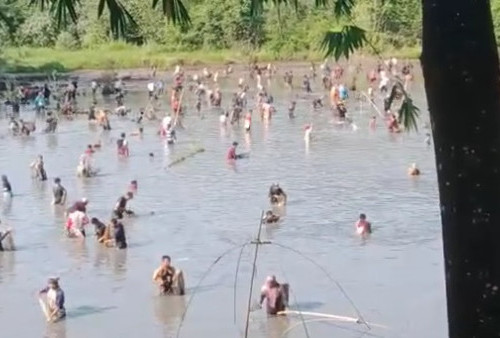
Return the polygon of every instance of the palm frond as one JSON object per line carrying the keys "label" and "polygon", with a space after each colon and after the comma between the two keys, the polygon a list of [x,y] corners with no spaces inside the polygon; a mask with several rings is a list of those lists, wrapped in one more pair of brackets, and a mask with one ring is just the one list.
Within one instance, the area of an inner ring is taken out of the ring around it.
{"label": "palm frond", "polygon": [[[350,17],[355,6],[355,4],[356,0],[335,0],[334,7],[334,13],[337,19],[343,18],[346,17]],[[324,0],[315,0],[318,1],[326,1]]]}
{"label": "palm frond", "polygon": [[[174,24],[178,24],[182,26],[188,26],[192,23],[188,12],[186,8],[181,0],[161,0],[161,4],[162,9],[163,13],[169,21],[171,20]],[[159,5],[160,0],[153,0],[153,8],[155,8]]]}
{"label": "palm frond", "polygon": [[35,6],[39,7],[42,11],[50,7],[52,3],[52,0],[30,0],[29,5],[31,6]]}
{"label": "palm frond", "polygon": [[399,108],[398,113],[398,122],[403,125],[404,129],[408,132],[413,130],[418,132],[418,119],[420,112],[419,108],[414,105],[413,101],[408,94],[404,88],[402,84],[400,79],[396,79],[396,83],[392,86],[391,92],[389,96],[384,103],[386,111],[391,109],[393,103],[395,99],[402,97],[402,102]]}
{"label": "palm frond", "polygon": [[410,130],[418,131],[418,125],[417,121],[419,116],[420,111],[418,107],[414,105],[412,99],[406,95],[398,112],[399,118],[399,123],[403,125],[405,130],[409,132]]}
{"label": "palm frond", "polygon": [[132,16],[122,4],[117,0],[100,0],[98,7],[98,17],[101,17],[103,13],[105,7],[107,7],[110,17],[110,26],[112,34],[116,38],[125,37],[127,29],[136,27],[137,24]]}
{"label": "palm frond", "polygon": [[326,33],[320,47],[320,49],[326,51],[326,57],[333,56],[338,61],[343,56],[347,58],[357,49],[361,48],[366,41],[366,31],[354,25],[345,25],[342,29],[336,30],[332,30]]}
{"label": "palm frond", "polygon": [[75,4],[78,4],[80,2],[77,0],[56,0],[52,1],[50,10],[55,17],[57,25],[60,28],[65,26],[69,23],[68,16],[74,24],[77,20],[77,15],[75,7]]}

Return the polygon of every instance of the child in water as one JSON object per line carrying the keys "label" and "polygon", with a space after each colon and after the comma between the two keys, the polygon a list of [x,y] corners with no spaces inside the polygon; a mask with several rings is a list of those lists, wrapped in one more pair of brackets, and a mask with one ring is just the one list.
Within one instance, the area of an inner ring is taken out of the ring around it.
{"label": "child in water", "polygon": [[362,235],[362,236],[371,234],[372,230],[371,227],[371,223],[366,220],[366,215],[362,213],[362,215],[361,213],[358,220],[356,223],[356,231],[358,235]]}

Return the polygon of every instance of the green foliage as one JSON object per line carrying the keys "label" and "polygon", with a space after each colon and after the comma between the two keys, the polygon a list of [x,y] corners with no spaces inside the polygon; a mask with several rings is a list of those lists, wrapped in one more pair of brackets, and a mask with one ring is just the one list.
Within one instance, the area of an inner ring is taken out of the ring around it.
{"label": "green foliage", "polygon": [[21,45],[36,47],[50,47],[54,46],[58,33],[56,26],[50,18],[49,14],[45,12],[34,12],[34,13],[26,17],[23,23],[21,24],[16,32],[15,37],[16,42]]}

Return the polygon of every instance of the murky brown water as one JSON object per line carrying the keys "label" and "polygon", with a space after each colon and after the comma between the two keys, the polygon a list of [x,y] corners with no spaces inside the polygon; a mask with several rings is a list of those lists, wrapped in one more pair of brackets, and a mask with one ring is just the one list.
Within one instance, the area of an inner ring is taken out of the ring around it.
{"label": "murky brown water", "polygon": [[[369,108],[351,99],[348,108],[360,130],[354,131],[335,128],[328,112],[312,112],[309,101],[298,98],[297,120],[288,120],[286,106],[291,95],[279,85],[272,88],[279,112],[269,125],[263,125],[255,115],[251,136],[246,138],[241,126],[220,130],[216,110],[204,110],[204,119],[191,112],[184,121],[187,129],[178,131],[179,143],[167,152],[156,134],[157,122],[146,122],[144,139],[130,138],[131,158],[117,160],[114,141],[120,132],[137,128],[129,119],[113,118],[110,135],[88,126],[86,119],[61,122],[56,136],[38,133],[27,139],[3,137],[0,143],[0,169],[10,177],[16,197],[1,205],[2,221],[14,228],[19,251],[0,253],[0,328],[4,337],[174,337],[189,297],[193,295],[195,286],[213,261],[226,250],[249,241],[256,235],[261,210],[268,208],[267,191],[269,184],[278,180],[290,195],[286,215],[280,225],[264,226],[263,238],[297,249],[326,269],[342,286],[368,321],[387,325],[389,329],[374,328],[367,333],[361,325],[305,319],[310,337],[446,337],[446,320],[441,237],[433,152],[424,143],[424,134],[389,135],[381,123],[375,133],[368,130]],[[251,269],[252,247],[243,252],[237,291],[236,324],[233,323],[233,289],[238,250],[222,258],[201,285],[189,308],[180,337],[193,338],[240,337],[243,330]],[[139,192],[131,205],[140,215],[126,222],[129,250],[123,251],[102,248],[90,237],[83,243],[65,238],[62,231],[62,214],[51,207],[51,178],[61,177],[72,201],[84,196],[90,199],[89,215],[105,218],[131,179],[139,180]],[[291,284],[293,308],[307,311],[355,316],[354,310],[340,292],[317,267],[291,251],[270,244],[262,248],[258,261],[257,286],[271,273]],[[50,275],[59,275],[66,294],[68,317],[64,323],[46,326],[36,299],[36,292]],[[190,293],[185,297],[160,298],[151,282],[151,275],[162,254],[172,255],[174,264],[185,271]],[[267,320],[261,310],[251,313],[251,338],[306,337],[300,318],[294,317]],[[94,155],[102,175],[88,180],[76,179],[75,168],[79,156],[87,144],[95,142],[101,136],[104,148]],[[251,157],[230,168],[224,160],[227,148],[233,140],[238,140],[243,151],[251,151]],[[39,153],[44,155],[49,182],[35,182],[30,179],[29,163]],[[353,224],[361,211],[373,222],[374,235],[364,242],[354,234]],[[201,146],[207,150],[170,169],[164,169],[166,163]],[[126,103],[135,110],[147,103],[147,93],[141,92],[126,96]],[[314,122],[314,139],[307,150],[304,144],[302,128],[306,122]],[[424,174],[416,180],[406,177],[406,168],[410,162],[417,162]],[[416,85],[413,92],[427,121],[422,86]],[[221,81],[226,104],[236,80]],[[1,119],[0,130],[7,136],[7,122]],[[133,83],[135,88],[145,89],[145,83]],[[22,115],[27,120],[34,113],[26,111]],[[157,154],[152,161],[148,156],[149,151]],[[320,91],[319,78],[314,88]]]}

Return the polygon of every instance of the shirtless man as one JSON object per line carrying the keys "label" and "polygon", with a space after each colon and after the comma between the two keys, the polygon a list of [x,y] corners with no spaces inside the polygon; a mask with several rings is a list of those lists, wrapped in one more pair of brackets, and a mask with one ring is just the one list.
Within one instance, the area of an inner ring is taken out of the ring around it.
{"label": "shirtless man", "polygon": [[266,303],[266,311],[268,315],[276,315],[280,312],[285,310],[288,304],[288,285],[278,283],[275,276],[268,276],[266,281],[261,290],[260,305],[261,307],[265,299]]}
{"label": "shirtless man", "polygon": [[153,279],[153,282],[157,284],[162,295],[185,295],[184,283],[184,279],[182,271],[177,269],[171,265],[171,260],[170,256],[164,255],[161,262],[160,266],[154,271],[152,279]]}
{"label": "shirtless man", "polygon": [[283,190],[279,185],[280,184],[272,184],[269,190],[269,196],[271,204],[279,204],[282,199],[284,205],[287,201],[287,196]]}
{"label": "shirtless man", "polygon": [[52,205],[61,205],[65,204],[67,195],[67,193],[66,189],[62,186],[60,178],[55,178],[54,181],[53,194],[53,198]]}

